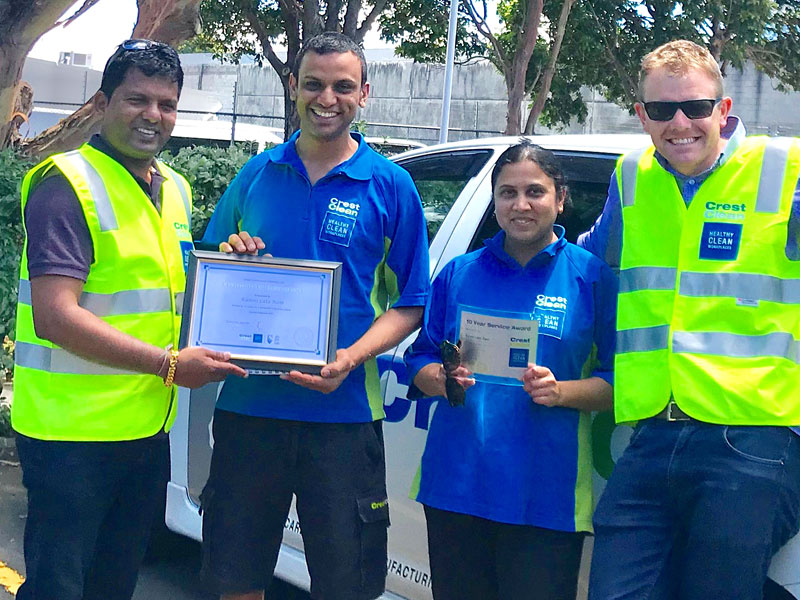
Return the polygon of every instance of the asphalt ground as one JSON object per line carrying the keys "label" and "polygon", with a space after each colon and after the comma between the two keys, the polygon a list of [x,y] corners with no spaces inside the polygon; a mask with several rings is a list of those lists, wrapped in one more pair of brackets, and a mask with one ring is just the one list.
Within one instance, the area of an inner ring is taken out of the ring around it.
{"label": "asphalt ground", "polygon": [[[200,560],[200,546],[197,542],[172,534],[159,536],[157,543],[152,544],[140,573],[133,600],[216,600],[216,596],[204,590],[198,576]],[[21,471],[12,439],[0,437],[0,600],[12,600],[24,577],[23,538],[26,515],[26,493],[21,481]],[[277,579],[267,594],[267,600],[308,600],[309,595]]]}

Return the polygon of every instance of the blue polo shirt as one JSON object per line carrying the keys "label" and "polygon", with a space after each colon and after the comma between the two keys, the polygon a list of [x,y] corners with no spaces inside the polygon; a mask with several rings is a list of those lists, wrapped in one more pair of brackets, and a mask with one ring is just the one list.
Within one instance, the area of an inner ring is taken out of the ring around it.
{"label": "blue polo shirt", "polygon": [[[346,348],[362,336],[377,318],[390,307],[424,306],[429,289],[429,261],[426,228],[420,199],[409,173],[370,148],[359,134],[351,134],[359,145],[354,155],[311,185],[306,170],[294,147],[299,131],[290,140],[249,160],[220,199],[202,241],[217,244],[228,239],[229,234],[245,231],[264,240],[266,251],[276,257],[336,261],[343,264],[337,347]],[[371,359],[351,372],[336,391],[326,396],[272,376],[252,376],[247,379],[227,378],[216,405],[221,409],[254,416],[317,422],[367,422],[385,417],[376,361]]]}
{"label": "blue polo shirt", "polygon": [[[451,407],[445,399],[439,399],[429,429],[426,445],[411,496],[425,505],[505,523],[531,525],[565,531],[591,531],[592,496],[590,434],[591,414],[570,408],[537,406],[520,386],[479,382],[467,390],[465,406]],[[563,239],[563,228],[555,226],[560,239],[542,250],[523,268],[502,249],[506,233],[501,231],[480,250],[452,260],[434,281],[420,334],[405,356],[410,382],[424,365],[441,362],[439,342],[456,339],[459,305],[494,310],[526,313],[540,320],[536,363],[549,367],[558,380],[573,380],[596,375],[612,383],[617,284],[615,275],[602,261]],[[547,297],[559,300],[555,309]]]}

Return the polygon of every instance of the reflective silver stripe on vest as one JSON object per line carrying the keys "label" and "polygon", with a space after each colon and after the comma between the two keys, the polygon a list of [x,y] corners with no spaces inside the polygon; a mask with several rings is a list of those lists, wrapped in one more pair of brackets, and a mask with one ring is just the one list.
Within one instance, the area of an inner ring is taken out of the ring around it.
{"label": "reflective silver stripe on vest", "polygon": [[789,151],[792,142],[792,138],[777,138],[769,140],[765,148],[756,203],[756,212],[765,213],[775,213],[779,211]]}
{"label": "reflective silver stripe on vest", "polygon": [[176,185],[182,198],[187,216],[187,222],[191,227],[191,209],[189,192],[182,178],[178,176],[174,171],[170,172],[171,179]]}
{"label": "reflective silver stripe on vest", "polygon": [[182,311],[184,302],[185,292],[179,292],[175,294],[175,311],[176,315],[182,315]]}
{"label": "reflective silver stripe on vest", "polygon": [[795,340],[790,333],[779,332],[758,336],[750,336],[719,332],[676,332],[673,337],[673,352],[678,353],[686,353],[703,354],[742,358],[765,357],[775,357],[784,358],[800,364],[800,341]]}
{"label": "reflective silver stripe on vest", "polygon": [[28,368],[54,373],[84,375],[119,375],[140,374],[135,372],[106,366],[84,359],[61,348],[51,348],[25,342],[17,341],[15,348],[15,365]]}
{"label": "reflective silver stripe on vest", "polygon": [[20,279],[18,289],[18,303],[25,305],[32,305],[31,293],[30,280]]}
{"label": "reflective silver stripe on vest", "polygon": [[170,290],[166,288],[154,289],[129,290],[108,294],[103,294],[83,292],[79,300],[79,305],[99,317],[128,314],[167,312],[172,311]]}
{"label": "reflective silver stripe on vest", "polygon": [[616,353],[639,352],[645,352],[666,349],[668,348],[669,333],[670,329],[669,325],[623,330],[618,331],[616,337]]}
{"label": "reflective silver stripe on vest", "polygon": [[63,158],[72,164],[73,168],[78,171],[87,183],[95,206],[101,231],[109,231],[119,229],[111,202],[104,183],[101,177],[94,167],[76,150],[62,155]]}
{"label": "reflective silver stripe on vest", "polygon": [[674,289],[677,275],[677,269],[666,267],[636,267],[622,270],[619,272],[619,293],[643,290],[669,290]]}
{"label": "reflective silver stripe on vest", "polygon": [[621,174],[622,190],[620,190],[623,207],[633,206],[635,197],[637,173],[640,159],[647,150],[647,148],[642,148],[631,152],[624,156],[621,165]]}
{"label": "reflective silver stripe on vest", "polygon": [[693,297],[727,297],[792,304],[800,304],[800,279],[783,279],[766,275],[745,273],[704,273],[686,272],[681,274],[680,286],[679,291],[681,295]]}
{"label": "reflective silver stripe on vest", "polygon": [[[87,292],[82,293],[79,300],[79,305],[99,317],[128,314],[167,312],[171,311],[170,292],[167,288],[155,289],[131,290],[117,292],[113,294],[102,294]],[[29,280],[19,280],[19,303],[31,305],[31,286]]]}

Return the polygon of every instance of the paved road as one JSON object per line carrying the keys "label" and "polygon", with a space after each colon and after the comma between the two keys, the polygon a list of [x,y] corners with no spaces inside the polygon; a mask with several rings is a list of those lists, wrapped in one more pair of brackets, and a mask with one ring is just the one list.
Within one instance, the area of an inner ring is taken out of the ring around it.
{"label": "paved road", "polygon": [[[216,600],[215,596],[204,591],[197,576],[199,561],[199,544],[178,536],[172,536],[154,550],[141,570],[134,600]],[[20,581],[20,574],[24,574],[24,564],[22,552],[22,543],[26,514],[26,494],[21,482],[21,472],[13,446],[7,447],[6,438],[0,438],[0,600],[12,600]],[[308,600],[308,595],[277,580],[266,597],[270,600]]]}

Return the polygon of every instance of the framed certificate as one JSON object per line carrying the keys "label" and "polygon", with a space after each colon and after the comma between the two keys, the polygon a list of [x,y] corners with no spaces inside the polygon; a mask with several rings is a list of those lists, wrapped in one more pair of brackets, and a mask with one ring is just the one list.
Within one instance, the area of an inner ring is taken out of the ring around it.
{"label": "framed certificate", "polygon": [[287,372],[291,370],[319,374],[322,366],[334,360],[336,351],[342,263],[286,259],[194,250],[190,252],[186,293],[183,305],[180,347],[201,347],[230,353],[234,362],[244,368],[260,372]]}

